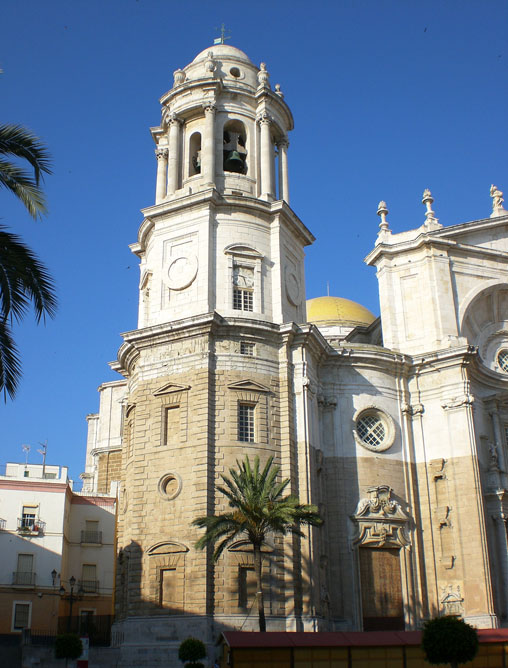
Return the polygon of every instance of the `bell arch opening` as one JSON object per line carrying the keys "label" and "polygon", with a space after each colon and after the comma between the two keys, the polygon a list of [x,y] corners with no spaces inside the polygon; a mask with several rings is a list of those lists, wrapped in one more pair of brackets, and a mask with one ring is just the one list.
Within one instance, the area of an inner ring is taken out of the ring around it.
{"label": "bell arch opening", "polygon": [[201,174],[201,132],[194,132],[191,136],[189,142],[189,158],[188,171],[190,176]]}
{"label": "bell arch opening", "polygon": [[223,131],[223,171],[243,174],[247,174],[247,160],[246,137],[246,132],[244,124],[238,120],[228,120],[224,126]]}

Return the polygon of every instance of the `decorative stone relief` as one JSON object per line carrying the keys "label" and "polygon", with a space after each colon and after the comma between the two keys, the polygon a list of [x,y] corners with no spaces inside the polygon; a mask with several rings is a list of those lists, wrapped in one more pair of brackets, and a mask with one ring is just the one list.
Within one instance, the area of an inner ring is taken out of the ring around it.
{"label": "decorative stone relief", "polygon": [[412,417],[422,415],[424,412],[424,408],[423,404],[419,403],[411,405],[407,403],[404,403],[401,408],[402,412]]}
{"label": "decorative stone relief", "polygon": [[317,401],[319,406],[324,409],[332,409],[337,407],[337,401],[336,397],[332,396],[318,395]]}
{"label": "decorative stone relief", "polygon": [[465,406],[472,405],[474,402],[474,396],[469,394],[465,394],[459,396],[451,397],[442,401],[441,405],[443,409],[447,410],[452,409],[459,408]]}
{"label": "decorative stone relief", "polygon": [[405,547],[410,545],[409,530],[410,517],[405,513],[398,502],[391,498],[392,489],[387,485],[382,485],[366,490],[369,496],[360,500],[354,514],[350,517],[356,526],[356,534],[353,539],[353,546],[368,545],[375,547]]}
{"label": "decorative stone relief", "polygon": [[266,63],[262,62],[260,65],[260,69],[257,75],[258,81],[260,87],[270,87],[269,80],[270,75],[269,74],[267,70]]}
{"label": "decorative stone relief", "polygon": [[463,616],[463,602],[464,600],[461,594],[460,586],[458,585],[454,588],[452,584],[441,587],[440,602],[445,615],[459,616]]}

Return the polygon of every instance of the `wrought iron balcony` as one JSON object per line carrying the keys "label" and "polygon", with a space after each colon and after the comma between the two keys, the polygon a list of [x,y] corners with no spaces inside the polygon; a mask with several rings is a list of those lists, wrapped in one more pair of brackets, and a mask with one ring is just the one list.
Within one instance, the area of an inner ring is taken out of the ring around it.
{"label": "wrought iron balcony", "polygon": [[36,573],[30,572],[16,571],[18,572],[13,572],[13,585],[34,586],[36,578]]}
{"label": "wrought iron balcony", "polygon": [[81,530],[81,543],[94,544],[102,545],[102,531],[88,530]]}
{"label": "wrought iron balcony", "polygon": [[99,593],[99,580],[79,580],[78,585],[79,589],[84,593]]}
{"label": "wrought iron balcony", "polygon": [[46,525],[44,521],[37,519],[36,518],[24,518],[18,518],[17,523],[17,529],[19,533],[38,534],[44,533]]}

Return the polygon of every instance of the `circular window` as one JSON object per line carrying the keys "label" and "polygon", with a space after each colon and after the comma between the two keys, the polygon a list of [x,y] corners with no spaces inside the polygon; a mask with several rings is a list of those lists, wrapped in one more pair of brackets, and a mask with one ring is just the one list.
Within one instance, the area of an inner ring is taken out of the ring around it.
{"label": "circular window", "polygon": [[500,350],[497,356],[497,362],[499,366],[500,369],[506,373],[508,373],[508,351],[507,349],[504,349]]}
{"label": "circular window", "polygon": [[355,415],[354,436],[357,443],[366,448],[373,451],[383,451],[388,449],[393,444],[395,436],[395,426],[392,418],[375,407],[371,407],[361,411]]}
{"label": "circular window", "polygon": [[230,74],[235,78],[240,78],[241,74],[240,69],[236,67],[232,67],[230,70]]}
{"label": "circular window", "polygon": [[181,490],[182,486],[182,482],[180,476],[175,473],[168,473],[161,477],[158,483],[158,492],[160,496],[166,500],[171,500],[177,497]]}

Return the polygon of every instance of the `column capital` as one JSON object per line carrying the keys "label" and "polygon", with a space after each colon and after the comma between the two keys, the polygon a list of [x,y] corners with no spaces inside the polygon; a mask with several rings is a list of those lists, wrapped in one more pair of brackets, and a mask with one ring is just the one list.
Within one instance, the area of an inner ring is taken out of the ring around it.
{"label": "column capital", "polygon": [[162,159],[167,159],[168,157],[168,148],[156,148],[155,151],[156,158],[158,161]]}
{"label": "column capital", "polygon": [[287,137],[282,137],[282,138],[276,141],[276,146],[279,148],[288,149],[290,143]]}
{"label": "column capital", "polygon": [[203,101],[202,103],[202,107],[206,115],[207,114],[214,114],[217,110],[217,108],[213,100],[209,100],[211,101]]}
{"label": "column capital", "polygon": [[174,125],[172,124],[181,125],[183,122],[183,120],[177,116],[175,112],[169,112],[166,117],[166,121],[168,125]]}
{"label": "column capital", "polygon": [[270,125],[273,121],[272,117],[270,115],[267,111],[264,111],[257,115],[257,122],[261,125]]}

